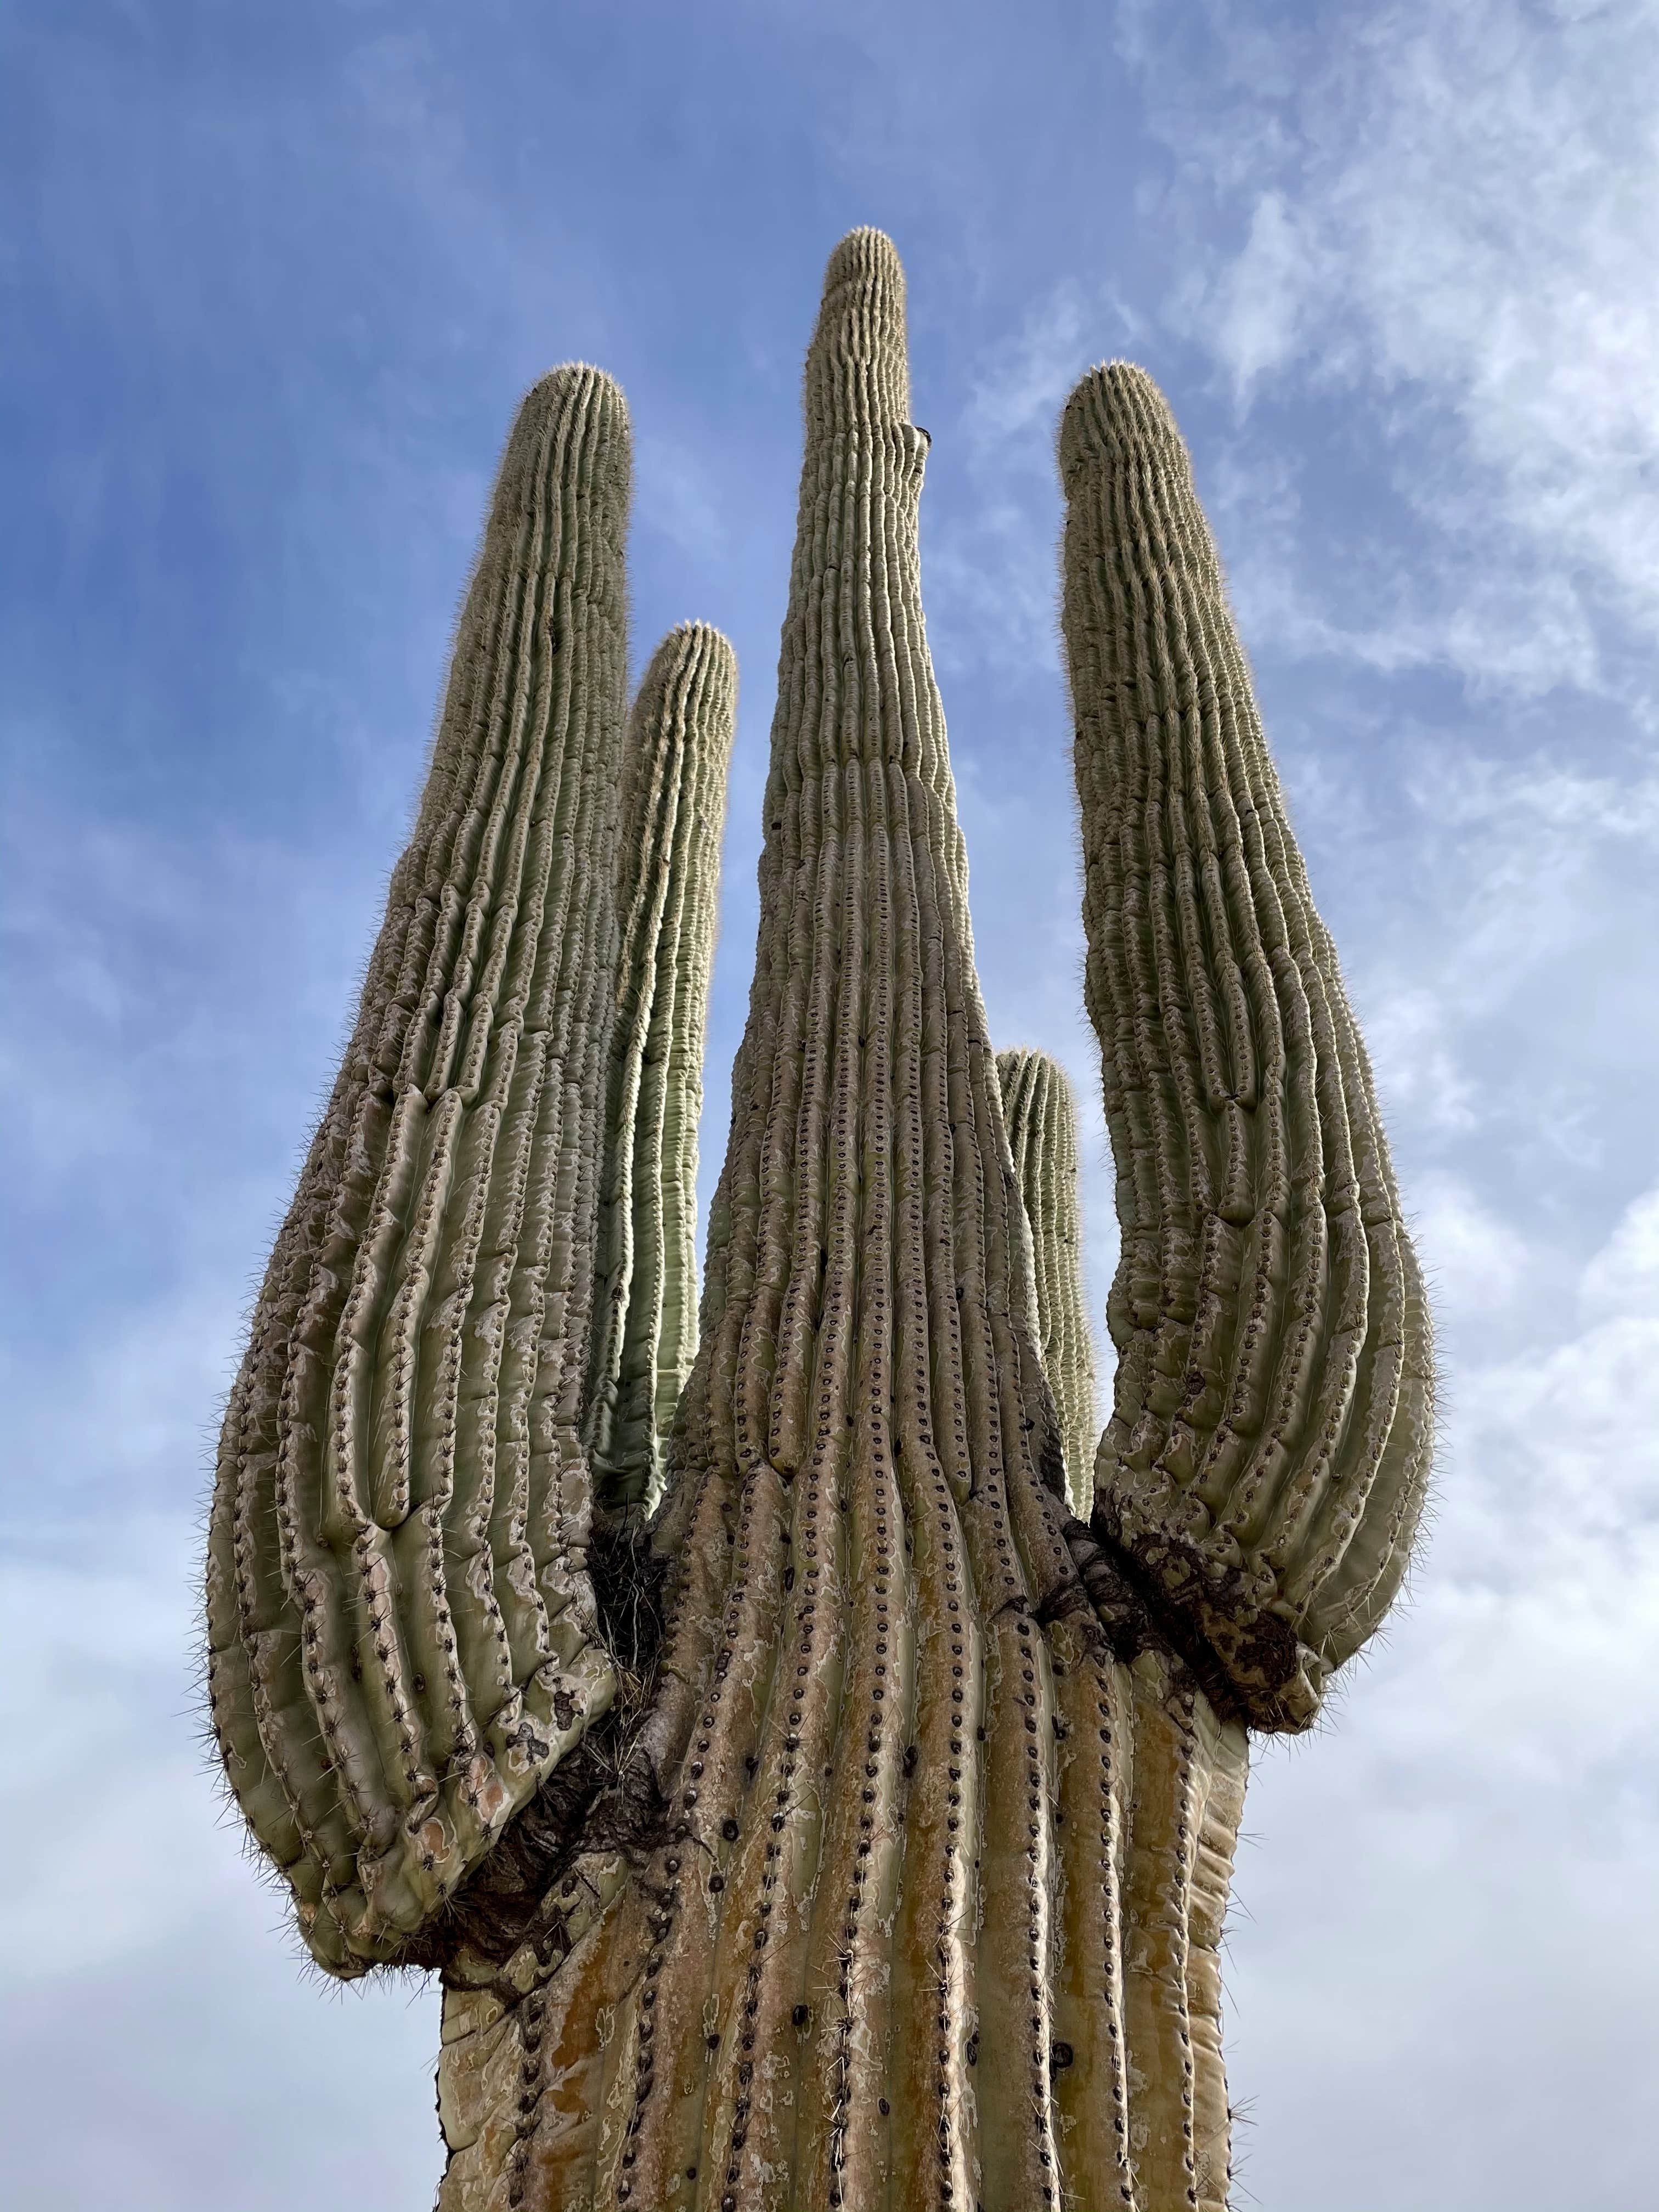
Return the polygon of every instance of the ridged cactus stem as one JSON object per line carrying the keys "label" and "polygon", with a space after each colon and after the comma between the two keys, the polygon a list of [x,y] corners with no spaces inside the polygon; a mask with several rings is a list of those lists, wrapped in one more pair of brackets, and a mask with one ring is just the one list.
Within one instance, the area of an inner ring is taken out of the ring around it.
{"label": "ridged cactus stem", "polygon": [[665,638],[644,675],[631,716],[621,842],[623,944],[609,1080],[599,1239],[602,1267],[587,1421],[601,1506],[611,1511],[653,1502],[660,1486],[659,1453],[696,1348],[696,1177],[703,1041],[716,932],[720,849],[736,702],[737,663],[728,641],[706,625],[690,623]]}
{"label": "ridged cactus stem", "polygon": [[615,1692],[615,1672],[598,1638],[586,1556],[592,1500],[579,1430],[586,1362],[599,1132],[617,970],[616,838],[625,675],[624,537],[630,471],[622,396],[594,369],[555,370],[527,396],[510,437],[456,644],[449,690],[414,836],[396,870],[350,1045],[267,1272],[221,1438],[208,1560],[209,1672],[214,1723],[230,1782],[258,1839],[291,1884],[304,1936],[319,1963],[340,1974],[403,1955]]}
{"label": "ridged cactus stem", "polygon": [[999,1054],[997,1063],[1011,1152],[1031,1234],[1038,1349],[1056,1406],[1066,1466],[1066,1487],[1075,1514],[1086,1521],[1091,1508],[1094,1457],[1097,1438],[1092,1343],[1084,1296],[1077,1111],[1069,1080],[1057,1061],[1040,1052],[1018,1048]]}
{"label": "ridged cactus stem", "polygon": [[915,528],[925,439],[908,423],[901,270],[887,240],[865,231],[834,254],[806,376],[806,452],[766,805],[757,975],[734,1075],[732,1134],[710,1224],[701,1345],[677,1418],[653,1547],[666,1567],[665,1626],[649,1709],[633,1747],[632,1801],[665,1808],[628,1881],[601,1837],[568,1863],[531,1945],[512,1958],[476,1945],[449,1963],[440,2099],[450,2147],[444,2212],[604,2205],[616,2212],[814,2212],[925,2203],[951,2212],[1218,2203],[1226,2185],[1225,2108],[1214,2028],[1215,1881],[1242,1787],[1245,1745],[1063,1502],[1060,1438],[1032,1333],[1029,1245],[972,958],[948,756],[921,622]]}
{"label": "ridged cactus stem", "polygon": [[1297,1729],[1312,1722],[1324,1681],[1370,1634],[1400,1586],[1422,1508],[1431,1438],[1431,1350],[1422,1281],[1404,1225],[1370,1076],[1328,936],[1313,908],[1182,439],[1158,388],[1142,371],[1118,362],[1092,372],[1067,404],[1059,447],[1067,507],[1063,623],[1074,710],[1085,872],[1086,1000],[1100,1040],[1123,1247],[1108,1316],[1120,1354],[1114,1409],[1097,1461],[1095,1527],[1123,1555],[1258,1725]]}

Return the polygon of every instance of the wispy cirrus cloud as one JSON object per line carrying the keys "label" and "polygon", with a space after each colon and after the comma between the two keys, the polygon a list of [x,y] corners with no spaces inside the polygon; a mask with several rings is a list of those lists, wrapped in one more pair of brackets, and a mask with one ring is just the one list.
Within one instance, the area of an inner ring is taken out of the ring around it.
{"label": "wispy cirrus cloud", "polygon": [[[1262,10],[1220,0],[1181,20],[1132,0],[1119,13],[1121,44],[1143,81],[1150,119],[1168,148],[1188,249],[1168,311],[1229,380],[1241,405],[1288,379],[1316,390],[1366,388],[1393,432],[1398,490],[1449,543],[1435,550],[1434,589],[1414,596],[1400,578],[1392,622],[1352,630],[1352,649],[1385,666],[1420,656],[1524,687],[1592,680],[1587,638],[1603,625],[1650,624],[1659,610],[1659,394],[1650,369],[1659,343],[1650,240],[1659,217],[1659,19],[1643,0],[1474,0],[1451,9],[1407,0],[1329,28],[1264,21]],[[1627,678],[1618,641],[1601,637],[1599,678],[1618,689]]]}

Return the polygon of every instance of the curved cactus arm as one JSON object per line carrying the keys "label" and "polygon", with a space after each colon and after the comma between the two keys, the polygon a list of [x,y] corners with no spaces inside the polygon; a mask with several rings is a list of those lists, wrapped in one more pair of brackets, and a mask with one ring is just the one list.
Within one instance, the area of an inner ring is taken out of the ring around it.
{"label": "curved cactus arm", "polygon": [[603,1510],[654,1503],[660,1486],[659,1451],[696,1348],[696,1238],[697,1146],[708,999],[716,935],[720,852],[736,705],[737,662],[727,640],[705,624],[686,623],[665,637],[646,671],[631,716],[620,849],[623,941],[609,1076],[599,1237],[603,1279],[595,1304],[595,1338],[588,1417],[591,1454]]}
{"label": "curved cactus arm", "polygon": [[258,1841],[288,1877],[313,1955],[337,1974],[401,1956],[615,1692],[615,1671],[599,1638],[586,1553],[592,1502],[579,1429],[587,1349],[599,1128],[617,969],[616,838],[625,665],[623,542],[630,468],[626,408],[615,386],[592,368],[555,370],[526,398],[510,436],[458,635],[449,687],[415,834],[396,870],[348,1054],[268,1268],[221,1437],[207,1570],[212,1716],[230,1783]]}
{"label": "curved cactus arm", "polygon": [[1074,1512],[1086,1520],[1092,1499],[1093,1462],[1097,1438],[1092,1345],[1083,1288],[1077,1115],[1071,1085],[1060,1064],[1041,1052],[1019,1048],[999,1054],[997,1063],[1011,1152],[1031,1234],[1036,1337],[1042,1363],[1055,1402],[1066,1464],[1067,1490]]}
{"label": "curved cactus arm", "polygon": [[1113,1412],[1097,1457],[1095,1521],[1256,1726],[1296,1729],[1312,1722],[1326,1677],[1369,1636],[1399,1586],[1422,1507],[1431,1442],[1432,1352],[1424,1290],[1400,1208],[1368,1064],[1288,822],[1183,444],[1160,392],[1142,370],[1118,362],[1091,372],[1067,403],[1059,457],[1066,501],[1063,624],[1073,707],[1085,870],[1086,999],[1100,1040],[1123,1247],[1108,1316],[1120,1356]]}

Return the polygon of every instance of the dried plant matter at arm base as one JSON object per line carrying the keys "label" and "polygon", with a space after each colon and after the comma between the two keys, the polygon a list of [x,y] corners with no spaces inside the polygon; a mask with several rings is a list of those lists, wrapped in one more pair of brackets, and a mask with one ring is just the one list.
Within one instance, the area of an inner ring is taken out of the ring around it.
{"label": "dried plant matter at arm base", "polygon": [[210,1701],[228,1776],[257,1838],[288,1878],[313,1954],[337,1973],[398,1956],[614,1694],[585,1565],[592,1501],[578,1429],[587,1352],[599,1139],[617,959],[615,840],[625,670],[623,544],[630,473],[626,410],[615,386],[592,368],[555,370],[526,399],[510,437],[458,638],[447,701],[414,836],[396,869],[348,1054],[276,1243],[223,1427],[211,1516],[208,1582]]}
{"label": "dried plant matter at arm base", "polygon": [[1108,1316],[1119,1354],[1114,1410],[1097,1459],[1095,1524],[1218,1663],[1245,1713],[1260,1727],[1307,1727],[1327,1679],[1370,1635],[1397,1591],[1421,1510],[1431,1437],[1431,1350],[1422,1282],[1401,1217],[1367,1061],[1286,817],[1185,449],[1162,396],[1144,372],[1119,362],[1092,372],[1066,405],[1059,447],[1066,501],[1063,623],[1074,713],[1085,868],[1086,999],[1100,1041],[1123,1248]]}
{"label": "dried plant matter at arm base", "polygon": [[665,638],[644,675],[630,719],[620,851],[622,940],[617,1020],[611,1043],[599,1232],[601,1270],[586,1422],[602,1509],[656,1502],[660,1455],[697,1343],[696,1258],[697,1139],[707,1006],[716,935],[720,848],[736,704],[737,666],[729,642],[706,624],[686,623]]}
{"label": "dried plant matter at arm base", "polygon": [[1040,1052],[1020,1048],[1000,1053],[997,1064],[1012,1156],[1031,1234],[1036,1331],[1040,1355],[1056,1405],[1066,1465],[1067,1491],[1075,1510],[1085,1519],[1091,1509],[1094,1456],[1097,1437],[1092,1346],[1084,1297],[1076,1106],[1069,1082],[1059,1063]]}

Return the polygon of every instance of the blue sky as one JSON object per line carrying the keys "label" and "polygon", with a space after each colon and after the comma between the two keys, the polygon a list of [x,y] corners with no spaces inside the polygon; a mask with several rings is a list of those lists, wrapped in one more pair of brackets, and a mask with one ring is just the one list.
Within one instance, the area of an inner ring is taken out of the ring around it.
{"label": "blue sky", "polygon": [[189,1647],[195,1548],[218,1403],[253,1279],[330,1073],[386,877],[407,822],[483,500],[517,394],[550,362],[585,357],[627,391],[636,430],[633,647],[637,663],[672,622],[717,622],[743,670],[704,1139],[705,1183],[717,1165],[750,964],[757,820],[798,465],[800,361],[824,259],[847,228],[888,229],[909,274],[915,413],[933,438],[923,511],[924,580],[963,811],[981,977],[997,1040],[1058,1052],[1079,1084],[1092,1131],[1087,1201],[1097,1309],[1115,1247],[1080,953],[1066,725],[1054,629],[1057,498],[1050,445],[1060,403],[1092,362],[1143,361],[1165,385],[1192,444],[1318,896],[1372,1046],[1407,1198],[1437,1285],[1448,1386],[1437,1528],[1382,1648],[1355,1669],[1332,1724],[1261,1760],[1231,1942],[1231,2062],[1243,2136],[1241,2202],[1280,2212],[1557,2212],[1562,2203],[1634,2204],[1651,2188],[1637,2116],[1656,2078],[1659,1761],[1659,9],[1651,0],[1400,0],[1367,9],[1032,0],[13,5],[0,18],[0,930],[3,930],[6,1720],[0,1792],[9,2203],[271,2212],[295,2201],[398,2212],[426,2201],[437,2171],[429,1991],[321,1990],[301,1970],[205,1778]]}

